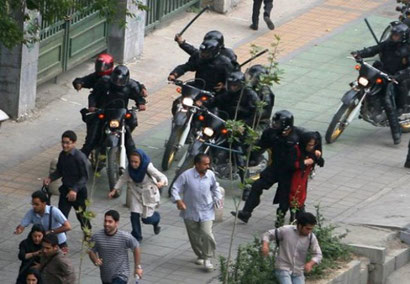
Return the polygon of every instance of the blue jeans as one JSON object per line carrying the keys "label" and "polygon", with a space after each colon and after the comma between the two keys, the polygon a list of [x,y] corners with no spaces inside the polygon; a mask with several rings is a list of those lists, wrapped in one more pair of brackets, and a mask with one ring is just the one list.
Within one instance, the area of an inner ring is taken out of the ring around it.
{"label": "blue jeans", "polygon": [[292,272],[285,270],[275,270],[275,273],[278,280],[280,284],[305,284],[305,282],[304,275],[296,275],[292,274]]}
{"label": "blue jeans", "polygon": [[103,284],[127,284],[128,282],[128,281],[123,279],[119,277],[115,277],[110,281],[112,282],[103,282]]}
{"label": "blue jeans", "polygon": [[145,218],[140,218],[140,213],[131,212],[131,220],[132,230],[131,235],[139,241],[143,240],[142,239],[142,235],[141,224],[140,219],[141,219],[144,224],[151,224],[155,227],[159,225],[160,220],[160,216],[158,212],[154,212],[154,213],[151,217]]}

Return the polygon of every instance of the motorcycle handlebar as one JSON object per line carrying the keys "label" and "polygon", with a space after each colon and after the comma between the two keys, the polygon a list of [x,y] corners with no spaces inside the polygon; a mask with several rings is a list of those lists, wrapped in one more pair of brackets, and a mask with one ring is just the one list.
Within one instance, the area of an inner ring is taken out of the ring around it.
{"label": "motorcycle handlebar", "polygon": [[379,72],[380,75],[389,81],[395,83],[393,84],[398,84],[400,83],[391,76],[389,74],[385,73],[371,65],[363,60],[363,58],[359,57],[347,57],[353,59],[358,63],[364,65],[365,65],[370,68],[375,69]]}

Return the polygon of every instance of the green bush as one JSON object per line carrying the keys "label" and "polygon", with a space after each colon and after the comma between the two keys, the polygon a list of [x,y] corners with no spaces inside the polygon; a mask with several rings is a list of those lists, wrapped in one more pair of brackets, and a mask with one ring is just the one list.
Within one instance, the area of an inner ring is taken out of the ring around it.
{"label": "green bush", "polygon": [[[267,258],[260,255],[261,240],[256,237],[252,243],[243,245],[238,248],[237,256],[235,260],[227,265],[225,257],[220,257],[220,280],[222,282],[226,273],[228,274],[228,281],[224,284],[257,284],[278,283],[273,272],[274,268],[276,243],[271,241],[271,252]],[[351,253],[347,245],[343,244],[341,241],[347,234],[337,235],[334,234],[335,226],[331,224],[324,224],[324,218],[320,211],[319,206],[316,206],[316,216],[318,223],[315,227],[314,232],[319,242],[323,256],[322,262],[313,268],[312,272],[306,275],[306,279],[314,279],[321,278],[328,275],[329,271],[339,268],[341,263],[348,261],[351,257]],[[309,253],[308,260],[311,257]]]}

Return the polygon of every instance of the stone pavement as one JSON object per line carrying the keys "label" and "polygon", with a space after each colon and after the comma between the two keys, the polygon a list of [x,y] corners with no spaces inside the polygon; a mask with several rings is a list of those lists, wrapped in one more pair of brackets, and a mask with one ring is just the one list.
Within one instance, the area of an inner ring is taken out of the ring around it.
{"label": "stone pavement", "polygon": [[[275,110],[286,108],[295,114],[296,124],[312,129],[317,129],[324,133],[342,95],[348,88],[348,82],[354,80],[357,75],[353,67],[355,62],[345,58],[351,51],[374,43],[360,16],[371,13],[370,21],[379,35],[395,13],[384,13],[395,9],[392,5],[384,5],[385,1],[339,1],[329,0],[283,23],[273,32],[261,32],[252,42],[268,47],[275,33],[281,35],[281,66],[285,72],[281,85],[275,88],[276,100]],[[310,184],[308,207],[321,203],[323,213],[329,219],[343,221],[373,200],[387,192],[403,190],[410,177],[402,167],[408,137],[404,136],[402,145],[393,147],[388,129],[377,129],[356,119],[336,143],[325,147],[326,167],[318,170],[317,176]],[[57,154],[60,146],[51,141],[40,154],[20,156],[16,166],[0,171],[0,223],[5,228],[0,234],[0,283],[13,283],[19,264],[16,258],[18,243],[24,236],[13,236],[12,232],[29,206],[31,192],[39,187],[41,177],[46,176],[49,160]],[[150,227],[144,226],[144,239],[142,247],[145,274],[143,283],[205,283],[216,282],[217,272],[206,274],[193,264],[194,256],[189,246],[183,224],[174,205],[164,199],[160,208],[163,230],[159,236],[153,236]],[[150,99],[150,110],[140,114],[140,126],[136,132],[136,142],[152,156],[155,165],[159,165],[162,154],[162,148],[169,131],[169,109],[173,88],[159,89]],[[235,247],[273,226],[274,212],[271,202],[274,190],[265,192],[263,201],[248,225],[238,225],[234,243]],[[93,221],[94,229],[101,228],[103,213],[109,208],[117,208],[122,215],[121,225],[123,229],[130,230],[127,208],[123,207],[124,199],[112,201],[106,199],[107,187],[105,175],[97,179],[92,208],[98,215]],[[227,195],[224,222],[215,225],[215,236],[218,243],[217,255],[227,255],[229,237],[233,222],[228,213],[233,207],[231,197],[240,193],[227,182],[223,182]],[[70,256],[77,268],[80,260],[80,244],[81,232],[73,213],[70,220],[75,227],[69,235],[71,249]],[[98,283],[98,270],[85,258],[81,283]],[[235,49],[240,58],[247,58],[249,42],[244,42]],[[61,131],[67,127],[62,121],[62,129],[55,128],[54,136],[59,136]],[[172,177],[174,171],[170,170],[167,174]],[[31,152],[36,147],[28,145]]]}

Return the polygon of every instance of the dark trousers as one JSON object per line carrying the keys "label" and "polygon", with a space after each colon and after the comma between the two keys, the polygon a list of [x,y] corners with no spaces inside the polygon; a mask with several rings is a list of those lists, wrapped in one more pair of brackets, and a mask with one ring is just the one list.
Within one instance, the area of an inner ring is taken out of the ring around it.
{"label": "dark trousers", "polygon": [[392,83],[389,83],[386,88],[385,95],[382,101],[389,123],[393,139],[393,141],[395,136],[400,136],[401,134],[401,128],[399,123],[397,109],[395,103],[395,98],[396,96],[401,97],[401,90]]}
{"label": "dark trousers", "polygon": [[128,281],[123,279],[119,277],[114,277],[116,278],[113,278],[111,282],[101,282],[104,284],[127,284],[128,282]]}
{"label": "dark trousers", "polygon": [[264,5],[264,17],[270,17],[271,11],[273,7],[273,0],[254,0],[253,4],[252,21],[253,25],[259,26],[258,25],[259,21],[259,17],[260,11],[262,4],[263,1]]}
{"label": "dark trousers", "polygon": [[81,225],[82,230],[85,227],[91,229],[91,225],[89,221],[89,220],[84,217],[83,212],[86,210],[86,206],[85,201],[87,198],[87,188],[85,187],[80,189],[77,193],[77,195],[76,200],[72,202],[67,200],[68,189],[66,186],[62,185],[59,189],[60,195],[58,206],[58,207],[67,219],[68,217],[72,207],[77,211],[81,208],[81,212],[77,213],[76,211],[76,216]]}
{"label": "dark trousers", "polygon": [[252,213],[254,209],[260,204],[260,196],[262,195],[263,191],[268,189],[277,182],[279,185],[275,196],[274,203],[279,203],[278,213],[286,214],[286,212],[289,208],[289,195],[291,178],[291,174],[286,174],[275,171],[269,167],[263,171],[260,178],[252,184],[251,191],[247,199],[243,208],[243,212]]}
{"label": "dark trousers", "polygon": [[139,241],[143,240],[142,239],[142,232],[140,219],[145,224],[151,224],[155,227],[159,224],[160,220],[160,215],[159,213],[155,211],[153,215],[150,217],[145,218],[141,218],[140,214],[139,213],[131,212],[131,220],[132,230],[131,235]]}

